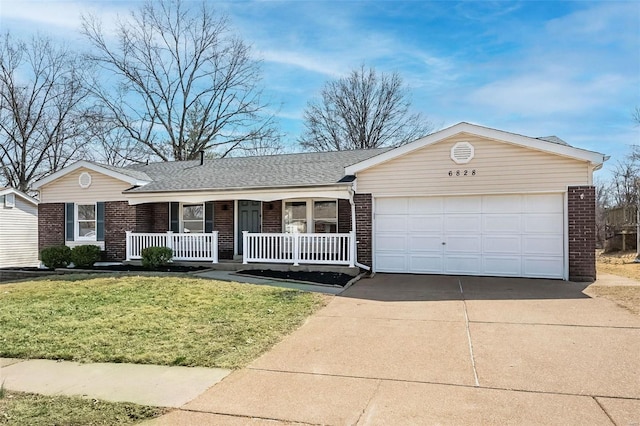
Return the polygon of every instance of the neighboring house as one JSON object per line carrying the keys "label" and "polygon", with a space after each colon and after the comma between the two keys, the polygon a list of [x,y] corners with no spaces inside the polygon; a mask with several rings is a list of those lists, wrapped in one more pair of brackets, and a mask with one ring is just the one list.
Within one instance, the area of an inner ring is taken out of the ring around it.
{"label": "neighboring house", "polygon": [[532,277],[591,280],[595,278],[595,205],[592,175],[606,159],[602,154],[572,147],[556,137],[532,138],[463,122],[398,148],[159,163],[119,168],[81,161],[37,182],[33,187],[40,191],[40,248],[57,244],[98,244],[110,259],[139,259],[141,249],[152,244],[172,246],[176,259],[216,261],[238,257],[247,262],[353,264],[379,272]]}
{"label": "neighboring house", "polygon": [[15,267],[34,267],[39,265],[38,256],[38,201],[23,193],[12,188],[0,188],[0,268]]}

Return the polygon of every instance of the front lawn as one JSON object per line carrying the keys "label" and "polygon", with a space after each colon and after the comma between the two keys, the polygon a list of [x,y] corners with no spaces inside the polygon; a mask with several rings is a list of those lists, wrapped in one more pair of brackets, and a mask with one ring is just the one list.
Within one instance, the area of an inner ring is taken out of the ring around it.
{"label": "front lawn", "polygon": [[124,362],[149,364],[239,368],[247,364],[301,324],[306,318],[328,300],[326,296],[294,290],[176,276],[94,276],[84,275],[0,285],[0,357],[61,359],[85,362]]}
{"label": "front lawn", "polygon": [[0,395],[0,425],[33,426],[66,425],[123,425],[136,423],[159,416],[167,411],[166,409],[138,405],[127,403],[115,403],[77,397],[59,396],[47,396],[24,393],[3,391]]}

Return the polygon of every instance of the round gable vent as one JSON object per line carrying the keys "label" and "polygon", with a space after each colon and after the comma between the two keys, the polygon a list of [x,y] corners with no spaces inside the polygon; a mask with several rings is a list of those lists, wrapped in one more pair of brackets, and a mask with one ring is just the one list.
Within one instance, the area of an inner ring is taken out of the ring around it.
{"label": "round gable vent", "polygon": [[468,142],[458,142],[451,148],[451,152],[450,156],[453,161],[458,164],[463,164],[467,163],[473,159],[474,155],[474,147]]}
{"label": "round gable vent", "polygon": [[79,186],[82,188],[88,188],[91,184],[92,180],[91,176],[88,172],[84,172],[80,174],[79,179]]}

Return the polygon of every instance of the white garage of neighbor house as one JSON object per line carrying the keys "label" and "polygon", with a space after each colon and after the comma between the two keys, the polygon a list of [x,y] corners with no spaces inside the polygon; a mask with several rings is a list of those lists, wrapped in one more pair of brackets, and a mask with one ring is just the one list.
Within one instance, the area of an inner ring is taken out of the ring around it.
{"label": "white garage of neighbor house", "polygon": [[346,174],[356,175],[357,193],[371,193],[373,214],[372,229],[373,270],[379,272],[530,277],[587,280],[595,279],[595,225],[593,172],[600,168],[605,158],[602,154],[572,147],[556,137],[533,138],[465,123],[461,123],[411,143],[346,168]]}
{"label": "white garage of neighbor house", "polygon": [[35,267],[39,265],[38,256],[38,201],[23,193],[12,188],[0,188],[0,268],[15,267]]}

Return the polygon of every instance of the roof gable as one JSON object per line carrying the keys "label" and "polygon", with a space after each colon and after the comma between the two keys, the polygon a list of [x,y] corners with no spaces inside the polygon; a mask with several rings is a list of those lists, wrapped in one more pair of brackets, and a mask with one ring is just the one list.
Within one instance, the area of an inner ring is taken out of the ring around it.
{"label": "roof gable", "polygon": [[345,174],[352,175],[375,166],[405,155],[420,149],[437,143],[458,134],[467,133],[490,139],[528,148],[588,162],[599,168],[606,159],[603,154],[573,147],[557,142],[561,139],[550,141],[546,138],[534,138],[463,122],[460,123],[399,147],[345,168]]}
{"label": "roof gable", "polygon": [[81,168],[85,168],[127,183],[134,186],[144,185],[148,184],[151,180],[148,175],[143,172],[130,169],[99,164],[88,161],[82,160],[64,168],[46,177],[35,182],[32,186],[33,189],[37,189],[65,176]]}
{"label": "roof gable", "polygon": [[7,187],[5,188],[0,188],[0,196],[2,196],[10,194],[15,194],[15,196],[17,196],[34,205],[36,205],[39,203],[36,199],[31,197],[26,194],[11,187]]}

